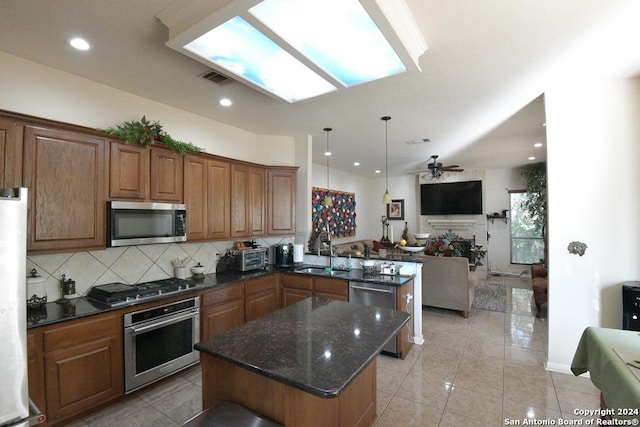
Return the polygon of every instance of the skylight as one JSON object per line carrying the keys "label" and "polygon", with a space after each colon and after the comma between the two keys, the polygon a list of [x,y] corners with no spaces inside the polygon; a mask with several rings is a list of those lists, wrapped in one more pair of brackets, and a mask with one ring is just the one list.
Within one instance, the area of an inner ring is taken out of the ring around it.
{"label": "skylight", "polygon": [[407,71],[405,66],[358,0],[318,0],[302,2],[298,0],[265,0],[248,11],[256,17],[285,41],[346,87]]}
{"label": "skylight", "polygon": [[335,90],[336,88],[271,40],[242,18],[236,16],[184,46],[186,49],[222,67],[231,73],[241,76],[264,89],[288,101],[293,102],[316,96]]}
{"label": "skylight", "polygon": [[[203,17],[202,12],[214,8],[212,1],[189,0],[190,8],[177,6],[168,9],[158,16],[170,29],[169,46],[224,72],[235,75],[246,84],[290,102],[295,102],[411,70],[419,70],[418,58],[427,48],[406,4],[401,0],[339,0],[255,0],[231,1],[211,11],[211,15]],[[200,5],[192,7],[192,1]]]}

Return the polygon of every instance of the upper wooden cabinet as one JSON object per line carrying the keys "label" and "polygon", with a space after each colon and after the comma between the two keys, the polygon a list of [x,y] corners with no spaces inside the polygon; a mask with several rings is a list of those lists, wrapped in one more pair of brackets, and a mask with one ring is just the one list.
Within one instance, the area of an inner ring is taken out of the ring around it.
{"label": "upper wooden cabinet", "polygon": [[139,145],[118,143],[120,142],[111,141],[110,146],[110,168],[109,185],[110,189],[109,196],[112,198],[120,198],[146,200],[149,195],[150,159],[149,149]]}
{"label": "upper wooden cabinet", "polygon": [[268,168],[267,173],[268,202],[267,209],[267,229],[266,231],[268,235],[288,235],[295,234],[296,184],[296,178],[297,168]]}
{"label": "upper wooden cabinet", "polygon": [[150,170],[150,199],[153,200],[182,203],[183,199],[183,156],[179,153],[165,148],[153,147],[150,150],[150,159],[151,163]]}
{"label": "upper wooden cabinet", "polygon": [[105,181],[106,143],[105,139],[91,134],[74,131],[25,126],[24,135],[24,185],[29,188],[28,227],[27,251],[60,252],[76,249],[104,248],[106,231],[105,218]]}
{"label": "upper wooden cabinet", "polygon": [[2,118],[0,116],[0,169],[0,187],[19,187],[22,183],[22,137],[23,125],[14,120]]}
{"label": "upper wooden cabinet", "polygon": [[188,241],[199,240],[219,239],[230,238],[230,166],[228,162],[210,159],[200,155],[186,155],[185,160],[185,191],[184,196],[187,209],[187,223]]}
{"label": "upper wooden cabinet", "polygon": [[266,190],[265,185],[265,169],[238,163],[231,163],[231,237],[248,237],[265,235],[265,194]]}
{"label": "upper wooden cabinet", "polygon": [[183,159],[181,154],[162,147],[146,147],[134,144],[126,144],[111,140],[110,155],[109,188],[109,198],[120,199],[149,200],[156,201],[182,203],[183,199]]}

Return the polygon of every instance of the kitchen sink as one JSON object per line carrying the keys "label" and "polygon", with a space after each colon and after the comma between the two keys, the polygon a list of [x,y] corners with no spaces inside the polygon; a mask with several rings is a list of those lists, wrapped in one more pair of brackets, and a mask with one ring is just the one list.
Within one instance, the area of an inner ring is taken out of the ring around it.
{"label": "kitchen sink", "polygon": [[340,277],[348,277],[350,272],[346,271],[336,270],[326,271],[326,267],[311,267],[310,266],[299,268],[294,270],[295,273],[315,275],[321,276]]}

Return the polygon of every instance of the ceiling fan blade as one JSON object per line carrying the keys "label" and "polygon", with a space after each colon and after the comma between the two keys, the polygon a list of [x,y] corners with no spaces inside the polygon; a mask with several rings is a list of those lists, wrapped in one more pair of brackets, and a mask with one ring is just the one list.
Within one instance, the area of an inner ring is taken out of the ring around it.
{"label": "ceiling fan blade", "polygon": [[460,166],[458,165],[448,165],[446,166],[442,167],[444,168],[460,168]]}
{"label": "ceiling fan blade", "polygon": [[416,171],[412,171],[405,173],[408,175],[420,174],[427,173],[431,173],[431,170],[420,170]]}
{"label": "ceiling fan blade", "polygon": [[449,172],[463,172],[464,170],[464,169],[456,167],[444,167],[446,168],[442,168],[441,170]]}

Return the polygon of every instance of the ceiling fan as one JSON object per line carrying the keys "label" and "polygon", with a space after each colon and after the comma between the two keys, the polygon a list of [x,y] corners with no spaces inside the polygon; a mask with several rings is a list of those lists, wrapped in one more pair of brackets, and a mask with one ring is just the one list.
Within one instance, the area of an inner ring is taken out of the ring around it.
{"label": "ceiling fan", "polygon": [[411,173],[417,173],[430,172],[432,178],[438,178],[442,176],[444,172],[462,172],[465,170],[457,165],[451,165],[445,166],[440,162],[437,161],[439,155],[432,155],[431,157],[432,161],[427,165],[427,170],[416,171]]}

